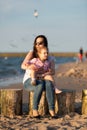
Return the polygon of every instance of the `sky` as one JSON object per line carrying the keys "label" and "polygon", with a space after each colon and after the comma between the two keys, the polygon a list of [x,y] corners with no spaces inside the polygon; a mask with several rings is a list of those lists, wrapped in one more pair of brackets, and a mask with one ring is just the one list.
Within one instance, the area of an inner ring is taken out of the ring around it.
{"label": "sky", "polygon": [[[30,50],[32,50],[34,40],[36,36],[41,34],[46,36],[48,40],[49,47],[49,51],[52,52],[78,52],[79,48],[82,47],[84,51],[87,51],[87,0],[0,0],[0,52],[26,52]],[[38,18],[34,16],[34,10],[37,10],[38,14]]]}

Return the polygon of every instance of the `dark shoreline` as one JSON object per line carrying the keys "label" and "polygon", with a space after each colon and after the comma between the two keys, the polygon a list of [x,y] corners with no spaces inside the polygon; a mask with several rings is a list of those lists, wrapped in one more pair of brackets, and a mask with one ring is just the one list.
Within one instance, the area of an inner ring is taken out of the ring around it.
{"label": "dark shoreline", "polygon": [[[25,57],[28,52],[4,52],[6,53],[2,52],[4,53],[0,53],[0,57]],[[60,57],[76,57],[77,56],[77,52],[50,52],[50,55]]]}

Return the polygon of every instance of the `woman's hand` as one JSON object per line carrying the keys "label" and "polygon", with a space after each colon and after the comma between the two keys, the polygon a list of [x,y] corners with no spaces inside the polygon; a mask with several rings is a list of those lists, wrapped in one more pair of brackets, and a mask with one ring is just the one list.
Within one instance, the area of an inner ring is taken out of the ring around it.
{"label": "woman's hand", "polygon": [[32,59],[33,57],[33,52],[32,51],[28,52],[28,53],[22,63],[21,66],[22,69],[26,70],[28,67],[29,66],[28,61]]}

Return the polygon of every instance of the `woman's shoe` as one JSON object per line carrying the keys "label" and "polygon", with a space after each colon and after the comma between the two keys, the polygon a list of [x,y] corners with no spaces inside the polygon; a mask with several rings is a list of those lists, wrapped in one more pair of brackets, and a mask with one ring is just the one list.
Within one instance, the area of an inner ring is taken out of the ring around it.
{"label": "woman's shoe", "polygon": [[56,116],[54,111],[52,110],[49,111],[50,115],[50,119],[57,119],[59,117],[57,116]]}
{"label": "woman's shoe", "polygon": [[54,115],[55,116],[51,116],[51,119],[58,119],[58,116]]}
{"label": "woman's shoe", "polygon": [[39,115],[35,116],[32,116],[34,117],[32,118],[39,119],[42,117]]}

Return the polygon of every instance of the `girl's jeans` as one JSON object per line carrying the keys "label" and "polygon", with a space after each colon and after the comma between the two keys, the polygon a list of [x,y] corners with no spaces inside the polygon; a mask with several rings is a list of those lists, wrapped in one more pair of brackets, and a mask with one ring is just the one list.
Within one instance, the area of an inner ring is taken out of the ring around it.
{"label": "girl's jeans", "polygon": [[50,110],[54,110],[54,88],[52,82],[48,80],[37,80],[36,82],[36,86],[32,86],[31,83],[31,79],[30,78],[28,79],[24,82],[24,86],[25,90],[30,91],[34,91],[33,104],[33,108],[34,110],[38,110],[38,105],[43,91],[46,91],[46,95],[48,103],[49,109]]}

